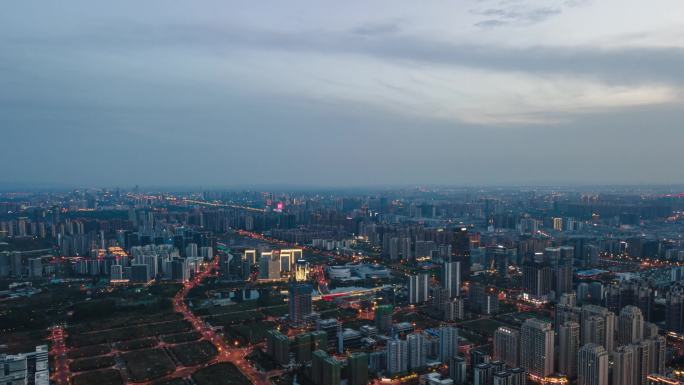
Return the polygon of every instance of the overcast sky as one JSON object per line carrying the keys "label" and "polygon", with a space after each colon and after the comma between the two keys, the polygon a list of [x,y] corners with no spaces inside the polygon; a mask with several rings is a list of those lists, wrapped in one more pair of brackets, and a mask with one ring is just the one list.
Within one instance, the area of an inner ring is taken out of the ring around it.
{"label": "overcast sky", "polygon": [[171,185],[231,186],[265,184],[352,186],[388,184],[597,184],[684,183],[684,3],[680,0],[606,0],[264,1],[20,1],[4,3],[0,20],[0,184],[25,183],[92,186]]}

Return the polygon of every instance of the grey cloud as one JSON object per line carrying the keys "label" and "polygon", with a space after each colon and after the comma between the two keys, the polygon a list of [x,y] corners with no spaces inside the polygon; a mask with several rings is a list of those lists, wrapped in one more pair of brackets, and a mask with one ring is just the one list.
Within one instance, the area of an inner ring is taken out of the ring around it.
{"label": "grey cloud", "polygon": [[[241,49],[328,54],[357,54],[384,60],[396,60],[450,66],[539,74],[567,74],[599,79],[612,84],[637,84],[647,82],[657,82],[684,85],[684,49],[677,47],[627,47],[608,49],[589,46],[560,47],[546,46],[516,48],[492,45],[463,44],[408,35],[395,28],[371,28],[362,25],[356,29],[366,33],[362,36],[353,31],[336,31],[316,30],[292,32],[255,29],[225,25],[169,24],[155,27],[132,24],[89,31],[77,35],[44,37],[0,38],[0,63],[16,59],[12,53],[66,48],[78,51],[97,51],[103,47],[116,51],[145,50],[151,47],[171,47],[175,49],[204,50],[216,55]],[[488,21],[493,24],[501,21]]]}

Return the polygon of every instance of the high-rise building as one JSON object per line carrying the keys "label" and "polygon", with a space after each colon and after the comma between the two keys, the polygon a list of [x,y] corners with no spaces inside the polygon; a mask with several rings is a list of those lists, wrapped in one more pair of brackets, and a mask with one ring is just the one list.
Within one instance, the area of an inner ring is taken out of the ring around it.
{"label": "high-rise building", "polygon": [[294,282],[289,285],[289,318],[291,323],[296,326],[303,325],[308,317],[312,312],[312,293],[313,289],[310,284],[294,283]]}
{"label": "high-rise building", "polygon": [[321,385],[339,385],[341,381],[341,362],[334,357],[330,356],[324,360],[323,365],[323,380]]}
{"label": "high-rise building", "polygon": [[521,328],[521,359],[522,365],[528,373],[540,377],[545,377],[554,372],[554,332],[551,324],[547,322],[534,318],[530,318],[525,321]]}
{"label": "high-rise building", "polygon": [[408,370],[408,345],[407,341],[395,338],[388,341],[386,347],[387,356],[386,360],[387,366],[387,371],[389,375],[393,375],[405,372]]}
{"label": "high-rise building", "polygon": [[121,265],[112,265],[110,268],[110,280],[113,281],[122,281],[123,279],[123,269]]}
{"label": "high-rise building", "polygon": [[312,353],[311,376],[311,382],[316,385],[321,385],[323,382],[325,361],[328,357],[327,353],[322,350],[317,350]]}
{"label": "high-rise building", "polygon": [[472,310],[480,314],[488,315],[497,313],[499,309],[498,290],[493,286],[485,286],[478,283],[474,283],[470,285],[469,294],[470,304]]}
{"label": "high-rise building", "polygon": [[423,334],[419,332],[415,332],[408,335],[406,339],[408,344],[408,369],[415,370],[426,366],[427,352],[427,342]]}
{"label": "high-rise building", "polygon": [[[593,342],[602,345],[609,353],[613,351],[615,336],[615,331],[616,319],[615,314],[603,307],[594,305],[584,305],[581,309],[582,344]],[[598,317],[602,319],[602,326],[600,321],[595,320],[594,317]]]}
{"label": "high-rise building", "polygon": [[427,302],[428,298],[428,279],[429,277],[427,273],[418,273],[420,274],[410,275],[408,279],[409,303],[412,304],[417,304]]}
{"label": "high-rise building", "polygon": [[368,354],[361,352],[351,353],[348,357],[348,364],[349,370],[348,381],[348,385],[366,385],[368,381],[368,369],[369,363]]}
{"label": "high-rise building", "polygon": [[522,285],[523,291],[527,294],[537,298],[542,298],[547,296],[550,294],[552,285],[552,271],[549,265],[541,263],[527,263],[523,265],[523,272]]}
{"label": "high-rise building", "polygon": [[461,261],[452,261],[450,262],[444,262],[443,267],[443,275],[442,284],[448,291],[450,297],[452,298],[460,296],[461,276]]}
{"label": "high-rise building", "polygon": [[465,357],[457,356],[452,358],[449,362],[449,377],[453,380],[455,385],[465,385],[467,380],[467,369]]}
{"label": "high-rise building", "polygon": [[520,334],[517,330],[507,327],[498,327],[494,333],[493,354],[494,360],[499,360],[504,362],[509,368],[518,367],[520,364]]}
{"label": "high-rise building", "polygon": [[677,291],[672,291],[666,295],[666,330],[678,333],[684,333],[684,293]]}
{"label": "high-rise building", "polygon": [[441,362],[446,363],[450,362],[450,359],[457,356],[458,354],[459,343],[458,330],[457,328],[449,326],[443,326],[439,328],[440,348],[440,358]]}
{"label": "high-rise building", "polygon": [[584,345],[589,343],[593,343],[603,345],[606,339],[606,331],[605,322],[604,318],[599,316],[592,315],[582,319],[581,334],[581,344]]}
{"label": "high-rise building", "polygon": [[390,333],[392,326],[392,317],[393,309],[392,305],[381,305],[376,307],[375,314],[375,325],[380,333]]}
{"label": "high-rise building", "polygon": [[577,322],[569,321],[562,324],[559,329],[559,350],[558,371],[570,378],[575,378],[577,375],[577,358],[580,342],[580,326]]}
{"label": "high-rise building", "polygon": [[294,341],[296,357],[296,361],[300,363],[311,361],[312,355],[313,339],[311,333],[303,333],[295,336]]}
{"label": "high-rise building", "polygon": [[269,330],[267,333],[267,352],[274,360],[276,362],[282,365],[285,365],[289,363],[289,357],[290,343],[289,338],[285,335],[276,330]]}
{"label": "high-rise building", "polygon": [[489,363],[481,363],[473,367],[473,385],[491,385],[493,382],[494,370],[493,366]]}
{"label": "high-rise building", "polygon": [[49,385],[48,345],[44,345],[36,346],[35,352],[23,353],[14,355],[0,354],[0,383],[12,385],[26,384],[39,385]]}
{"label": "high-rise building", "polygon": [[307,281],[309,273],[309,267],[308,262],[302,259],[301,259],[296,262],[295,269],[295,280],[298,282],[302,282]]}
{"label": "high-rise building", "polygon": [[460,298],[454,298],[444,304],[442,308],[443,319],[446,321],[452,321],[461,320],[465,318],[464,309],[464,300]]}
{"label": "high-rise building", "polygon": [[609,371],[609,354],[603,346],[597,344],[589,343],[580,348],[578,355],[578,376],[577,381],[578,385],[608,385]]}
{"label": "high-rise building", "polygon": [[634,347],[630,345],[623,346],[618,346],[614,351],[612,358],[613,362],[612,377],[612,385],[636,385],[635,380],[636,364]]}
{"label": "high-rise building", "polygon": [[635,306],[625,306],[620,312],[618,319],[618,344],[625,345],[639,342],[643,339],[644,323],[643,317],[640,309]]}
{"label": "high-rise building", "polygon": [[244,251],[244,260],[246,260],[250,267],[256,265],[257,259],[257,254],[256,250],[252,249],[248,249]]}

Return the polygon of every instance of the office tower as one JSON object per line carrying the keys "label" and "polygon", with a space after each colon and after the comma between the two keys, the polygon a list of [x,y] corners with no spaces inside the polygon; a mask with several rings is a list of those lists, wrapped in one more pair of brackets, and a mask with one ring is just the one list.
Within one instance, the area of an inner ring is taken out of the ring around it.
{"label": "office tower", "polygon": [[365,385],[368,381],[368,369],[369,363],[368,354],[361,352],[356,352],[349,355],[348,360],[349,373],[348,378],[348,385]]}
{"label": "office tower", "polygon": [[635,382],[636,363],[635,350],[633,346],[629,345],[619,346],[615,349],[612,357],[613,361],[612,380],[612,385],[637,385]]}
{"label": "office tower", "polygon": [[450,298],[458,297],[460,295],[461,277],[461,262],[457,261],[450,262],[444,262],[443,267],[443,277],[442,284],[448,291]]}
{"label": "office tower", "polygon": [[296,361],[300,363],[311,361],[312,355],[313,339],[311,333],[303,333],[295,336],[294,340],[296,357]]}
{"label": "office tower", "polygon": [[625,306],[620,312],[618,319],[618,344],[625,345],[635,343],[643,339],[644,323],[641,311],[635,306]]}
{"label": "office tower", "polygon": [[570,378],[575,378],[577,374],[577,355],[579,350],[580,340],[580,326],[577,322],[569,321],[562,324],[559,329],[559,366],[558,371]]}
{"label": "office tower", "polygon": [[407,336],[408,350],[408,368],[412,370],[418,369],[426,366],[427,352],[427,342],[424,337],[422,333],[416,332],[417,333],[412,333]]}
{"label": "office tower", "polygon": [[488,260],[492,261],[494,265],[498,275],[503,278],[508,278],[509,256],[509,251],[503,246],[499,245],[495,247],[487,247],[486,252]]}
{"label": "office tower", "polygon": [[48,345],[41,345],[36,347],[34,352],[14,354],[14,355],[0,354],[0,383],[12,385],[26,384],[39,385],[49,385]]}
{"label": "office tower", "polygon": [[[603,307],[592,305],[584,305],[581,309],[582,344],[590,342],[594,342],[604,346],[609,353],[612,352],[614,346],[616,318],[614,313]],[[602,326],[600,322],[595,320],[589,321],[593,317],[599,317],[603,319]],[[589,326],[588,322],[592,322],[593,326]]]}
{"label": "office tower", "polygon": [[[467,278],[470,272],[470,258],[471,238],[466,227],[461,228],[455,228],[452,234],[451,245],[451,255],[449,259],[452,262],[460,262],[459,271]],[[459,275],[459,285],[461,278]]]}
{"label": "office tower", "polygon": [[414,275],[410,275],[408,280],[409,282],[408,288],[409,290],[409,304],[417,304],[427,302],[428,298],[428,279],[429,277],[427,273],[421,273]]}
{"label": "office tower", "polygon": [[390,375],[406,372],[408,368],[408,346],[407,341],[395,338],[388,341],[386,346],[387,352],[387,356],[386,360],[387,364],[387,373]]}
{"label": "office tower", "polygon": [[484,363],[473,366],[473,385],[491,385],[493,381],[494,369],[490,363]]}
{"label": "office tower", "polygon": [[276,330],[269,330],[267,333],[267,352],[278,364],[285,365],[289,363],[289,357],[290,343],[289,338],[285,335]]}
{"label": "office tower", "polygon": [[522,365],[528,373],[540,377],[545,377],[554,372],[554,332],[551,324],[535,318],[530,318],[525,321],[521,328],[521,359]]}
{"label": "office tower", "polygon": [[494,333],[494,341],[493,356],[494,360],[499,360],[504,362],[509,367],[516,367],[520,365],[520,355],[519,351],[520,347],[520,332],[508,327],[499,327]]}
{"label": "office tower", "polygon": [[390,333],[392,326],[392,317],[393,309],[392,305],[381,305],[376,307],[375,314],[375,325],[380,333]]}
{"label": "office tower", "polygon": [[304,324],[307,318],[312,312],[312,301],[311,296],[313,289],[310,284],[293,283],[289,284],[289,318],[291,323],[296,326],[300,326]]}
{"label": "office tower", "polygon": [[608,385],[609,359],[609,354],[603,346],[597,344],[589,343],[580,348],[578,355],[578,385]]}
{"label": "office tower", "polygon": [[552,276],[552,272],[549,265],[538,263],[525,263],[523,266],[522,288],[525,293],[536,298],[541,298],[546,296],[551,293]]}
{"label": "office tower", "polygon": [[295,271],[295,280],[298,282],[302,282],[307,281],[309,273],[309,267],[308,263],[304,260],[301,259],[296,262]]}
{"label": "office tower", "polygon": [[449,362],[449,377],[453,380],[455,385],[465,385],[467,380],[467,369],[465,357],[457,356],[452,358]]}
{"label": "office tower", "polygon": [[458,329],[454,327],[448,326],[443,326],[439,328],[440,348],[440,361],[444,363],[449,363],[450,359],[458,355],[459,340],[458,335]]}

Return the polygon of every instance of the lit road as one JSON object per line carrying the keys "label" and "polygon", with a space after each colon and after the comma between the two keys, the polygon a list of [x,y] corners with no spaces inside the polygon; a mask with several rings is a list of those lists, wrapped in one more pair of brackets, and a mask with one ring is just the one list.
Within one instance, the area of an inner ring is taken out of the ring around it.
{"label": "lit road", "polygon": [[64,340],[65,336],[64,329],[60,326],[54,326],[51,331],[51,337],[53,344],[51,354],[55,360],[55,369],[52,375],[52,381],[57,385],[66,385],[70,384],[70,372],[67,357],[67,351]]}
{"label": "lit road", "polygon": [[174,298],[174,307],[175,311],[181,313],[192,324],[193,328],[203,336],[207,340],[213,343],[218,352],[218,356],[211,363],[222,362],[229,362],[235,365],[250,381],[253,385],[272,385],[266,375],[259,372],[249,364],[245,357],[250,353],[251,349],[247,348],[240,348],[228,345],[221,336],[217,335],[213,329],[205,324],[200,318],[194,315],[186,305],[184,300],[190,290],[200,283],[204,278],[210,275],[218,266],[218,258],[214,258],[210,266],[196,276],[193,280],[186,283],[183,288]]}

